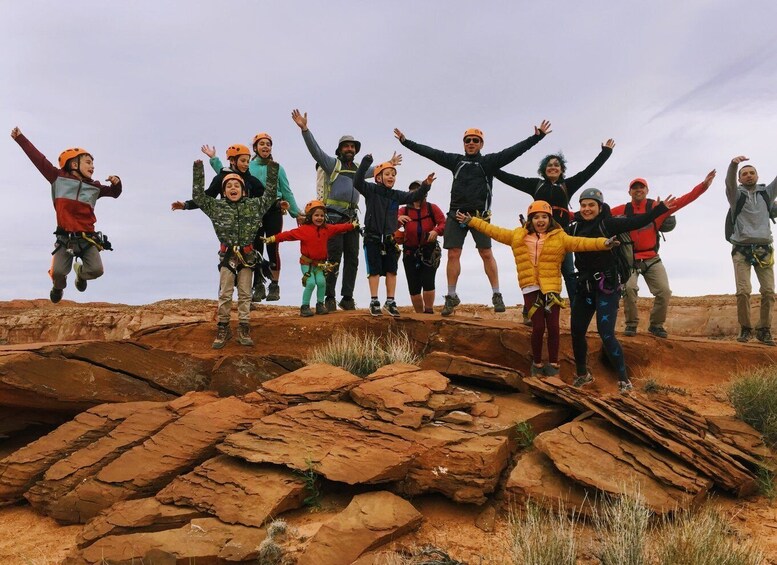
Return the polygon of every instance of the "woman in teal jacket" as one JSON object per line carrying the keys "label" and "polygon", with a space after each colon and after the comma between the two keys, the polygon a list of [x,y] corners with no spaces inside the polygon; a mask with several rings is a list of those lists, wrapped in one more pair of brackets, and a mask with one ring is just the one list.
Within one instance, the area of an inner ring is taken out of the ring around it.
{"label": "woman in teal jacket", "polygon": [[[262,132],[254,136],[252,145],[255,155],[249,163],[249,173],[260,180],[267,190],[275,190],[279,201],[263,216],[262,226],[257,236],[269,237],[280,233],[283,229],[283,215],[287,209],[293,218],[297,219],[304,216],[300,211],[290,187],[286,173],[282,166],[272,159],[272,138],[268,133]],[[252,300],[256,302],[266,299],[270,301],[276,301],[280,299],[279,279],[281,264],[278,243],[267,244],[267,254],[270,265],[272,279],[266,291],[261,276],[257,276],[254,283]],[[215,149],[212,154],[208,153],[212,168],[216,171],[220,171],[222,167],[220,159],[215,157]],[[260,256],[264,253],[261,245],[257,250]]]}

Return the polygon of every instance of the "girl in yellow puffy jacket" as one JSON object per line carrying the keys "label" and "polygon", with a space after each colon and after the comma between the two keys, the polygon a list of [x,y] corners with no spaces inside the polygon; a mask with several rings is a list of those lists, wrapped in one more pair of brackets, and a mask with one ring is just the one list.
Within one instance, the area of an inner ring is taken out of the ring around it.
{"label": "girl in yellow puffy jacket", "polygon": [[[532,321],[532,344],[533,362],[531,368],[531,375],[555,376],[559,374],[558,354],[560,337],[559,318],[560,307],[565,306],[559,296],[561,289],[561,264],[567,252],[605,251],[618,243],[616,239],[577,237],[569,236],[553,218],[551,204],[537,199],[528,207],[526,226],[510,229],[495,226],[479,218],[473,218],[468,214],[457,213],[456,217],[459,222],[485,234],[497,241],[511,246],[515,259],[519,285],[524,295],[525,304],[530,304],[529,315]],[[542,358],[543,342],[547,326],[548,363],[543,365]]]}

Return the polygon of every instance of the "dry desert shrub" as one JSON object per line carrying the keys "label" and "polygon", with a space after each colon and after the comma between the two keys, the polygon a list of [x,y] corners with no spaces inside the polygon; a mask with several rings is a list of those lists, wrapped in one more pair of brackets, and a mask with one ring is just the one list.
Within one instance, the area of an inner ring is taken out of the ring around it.
{"label": "dry desert shrub", "polygon": [[410,338],[404,331],[392,332],[382,337],[367,333],[361,333],[339,330],[333,334],[330,340],[321,346],[314,348],[306,362],[311,363],[326,363],[340,367],[358,376],[367,376],[382,366],[399,362],[413,364],[418,364],[419,358],[414,352]]}
{"label": "dry desert shrub", "polygon": [[763,434],[766,441],[772,446],[777,446],[777,365],[767,365],[736,375],[728,390],[728,395],[738,417],[758,430]]}
{"label": "dry desert shrub", "polygon": [[642,565],[646,563],[646,543],[649,532],[652,512],[645,504],[637,484],[625,490],[626,494],[616,497],[608,497],[594,508],[593,524],[602,536],[602,542],[599,557],[603,565]]}
{"label": "dry desert shrub", "polygon": [[558,512],[554,513],[540,507],[531,501],[528,501],[519,516],[512,510],[508,519],[510,531],[510,553],[513,565],[574,565],[576,561],[576,551],[575,528],[577,520],[575,515],[569,515],[560,507]]}

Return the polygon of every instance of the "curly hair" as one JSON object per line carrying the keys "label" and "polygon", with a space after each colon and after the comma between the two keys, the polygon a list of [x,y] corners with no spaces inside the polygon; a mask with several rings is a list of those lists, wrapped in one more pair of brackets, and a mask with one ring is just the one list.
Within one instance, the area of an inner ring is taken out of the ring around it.
{"label": "curly hair", "polygon": [[546,170],[548,162],[552,159],[556,159],[560,162],[561,172],[560,178],[563,179],[566,171],[566,160],[562,152],[557,152],[559,153],[546,155],[540,162],[537,172],[541,177],[546,178],[545,170]]}

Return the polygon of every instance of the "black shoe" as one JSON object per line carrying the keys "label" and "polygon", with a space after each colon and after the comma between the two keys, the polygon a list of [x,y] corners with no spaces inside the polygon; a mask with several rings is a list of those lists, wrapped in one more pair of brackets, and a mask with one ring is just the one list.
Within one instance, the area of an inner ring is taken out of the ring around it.
{"label": "black shoe", "polygon": [[745,343],[749,341],[753,338],[753,332],[752,328],[742,326],[741,331],[738,337],[737,336],[737,341],[740,342]]}
{"label": "black shoe", "polygon": [[503,298],[501,293],[493,293],[492,300],[494,307],[494,312],[498,313],[507,311],[504,303]]}
{"label": "black shoe", "polygon": [[335,298],[333,297],[327,297],[324,303],[329,313],[335,312],[337,309],[337,303]]}
{"label": "black shoe", "polygon": [[269,285],[267,290],[266,299],[268,301],[278,301],[280,298],[280,294],[279,285],[277,281],[272,281]]}
{"label": "black shoe", "polygon": [[668,334],[665,329],[661,326],[651,326],[648,328],[648,332],[657,337],[662,338],[667,338]]}
{"label": "black shoe", "polygon": [[252,302],[260,302],[266,298],[266,291],[263,283],[258,283],[260,284],[254,286],[252,292]]}
{"label": "black shoe", "polygon": [[351,297],[342,297],[339,303],[339,307],[344,310],[356,310],[356,305],[354,299]]}
{"label": "black shoe", "polygon": [[623,335],[629,337],[631,337],[636,336],[637,332],[637,326],[635,325],[626,325]]}
{"label": "black shoe", "polygon": [[314,315],[314,314],[309,305],[304,305],[300,307],[300,316],[303,317],[310,317]]}
{"label": "black shoe", "polygon": [[400,313],[394,300],[387,300],[383,307],[386,312],[390,315],[394,317],[399,317]]}
{"label": "black shoe", "polygon": [[323,302],[317,302],[315,306],[315,314],[320,315],[324,315],[329,313],[329,311]]}
{"label": "black shoe", "polygon": [[77,262],[74,266],[75,276],[76,274],[75,285],[76,289],[81,292],[85,291],[87,287],[87,281],[81,278],[80,275],[82,268],[82,264]]}
{"label": "black shoe", "polygon": [[370,313],[373,316],[380,316],[382,315],[381,306],[380,302],[377,300],[372,300],[369,307]]}
{"label": "black shoe", "polygon": [[455,309],[461,302],[459,296],[455,296],[445,295],[445,301],[444,306],[441,312],[441,316],[449,316],[453,314]]}
{"label": "black shoe", "polygon": [[59,303],[63,296],[63,289],[52,288],[50,292],[50,299],[52,303]]}
{"label": "black shoe", "polygon": [[756,339],[765,345],[772,346],[777,345],[773,339],[771,335],[770,328],[756,328]]}

